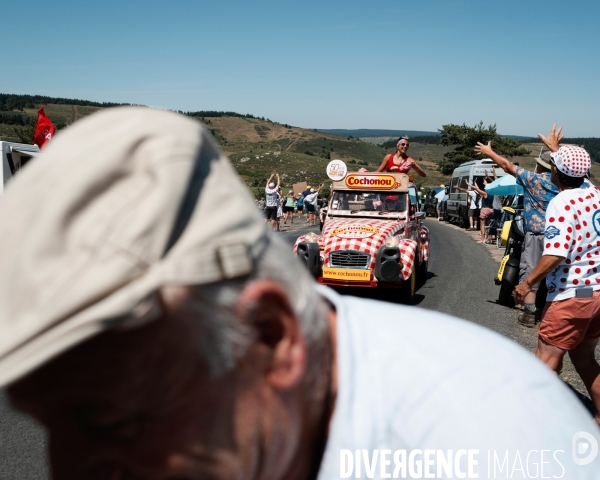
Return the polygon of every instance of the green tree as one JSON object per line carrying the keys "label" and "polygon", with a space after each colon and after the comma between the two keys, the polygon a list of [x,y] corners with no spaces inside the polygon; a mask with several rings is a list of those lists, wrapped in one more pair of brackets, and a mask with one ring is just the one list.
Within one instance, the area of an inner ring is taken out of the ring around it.
{"label": "green tree", "polygon": [[452,174],[453,170],[461,164],[465,162],[485,158],[475,154],[474,149],[477,142],[486,143],[491,141],[495,152],[506,157],[518,156],[530,154],[528,150],[521,146],[523,142],[519,142],[507,137],[502,137],[496,132],[496,124],[485,127],[481,121],[480,123],[472,127],[451,124],[443,126],[439,131],[442,137],[442,144],[446,146],[455,146],[454,150],[452,150],[444,154],[444,160],[441,161],[438,168],[442,173],[447,175]]}
{"label": "green tree", "polygon": [[33,144],[37,122],[37,117],[28,116],[26,121],[24,127],[13,127],[15,135],[20,143]]}

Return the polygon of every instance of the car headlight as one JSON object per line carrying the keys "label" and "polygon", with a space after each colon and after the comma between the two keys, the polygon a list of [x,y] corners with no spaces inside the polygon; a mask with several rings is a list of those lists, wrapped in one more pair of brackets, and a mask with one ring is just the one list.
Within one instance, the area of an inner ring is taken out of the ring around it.
{"label": "car headlight", "polygon": [[385,244],[386,247],[395,247],[399,245],[399,241],[397,237],[393,236],[386,238],[384,245]]}
{"label": "car headlight", "polygon": [[304,240],[307,243],[317,243],[318,239],[318,235],[316,233],[312,232],[311,232],[307,234],[306,233]]}

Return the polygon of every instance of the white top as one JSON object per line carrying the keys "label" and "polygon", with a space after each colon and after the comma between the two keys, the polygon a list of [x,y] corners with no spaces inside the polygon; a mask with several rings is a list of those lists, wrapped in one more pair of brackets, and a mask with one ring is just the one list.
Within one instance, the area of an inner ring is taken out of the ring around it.
{"label": "white top", "polygon": [[502,197],[503,196],[497,195],[494,196],[493,205],[493,209],[496,210],[501,210],[503,206]]}
{"label": "white top", "polygon": [[469,207],[469,209],[476,209],[481,208],[481,199],[480,195],[478,201],[477,199],[478,195],[476,191],[472,190],[470,190],[467,192],[470,198]]}
{"label": "white top", "polygon": [[272,188],[267,187],[265,188],[266,200],[266,206],[269,207],[277,207],[277,203],[278,191],[276,187]]}
{"label": "white top", "polygon": [[312,205],[316,205],[318,201],[318,192],[314,192],[314,193],[307,195],[304,200],[305,203],[308,203]]}
{"label": "white top", "polygon": [[[535,463],[541,464],[540,451],[544,450],[543,478],[597,479],[600,468],[600,458],[587,465],[575,465],[572,455],[573,435],[580,431],[588,432],[600,443],[600,432],[589,414],[566,386],[532,354],[511,341],[487,329],[437,312],[346,296],[342,297],[327,287],[319,286],[317,291],[334,303],[337,313],[338,392],[325,451],[318,475],[318,480],[331,480],[341,478],[390,478],[383,475],[395,473],[394,452],[406,449],[407,465],[412,451],[415,460],[422,460],[423,475],[425,479],[425,449],[452,450],[453,459],[458,455],[459,472],[467,472],[468,454],[478,463],[472,466],[478,478],[523,478],[519,466],[519,459],[525,470],[528,460],[530,478],[535,478]],[[371,463],[376,450],[378,458],[373,477],[366,474],[364,458],[361,451],[361,476],[356,476],[356,461],[350,477],[340,475],[348,472],[350,456],[364,449]],[[509,459],[503,473],[499,469],[506,454]],[[499,461],[494,477],[494,451]],[[381,457],[392,464],[382,467]],[[488,475],[488,451],[491,459],[490,471]],[[437,473],[435,461],[429,471]],[[404,478],[411,478],[408,469]],[[506,476],[507,468],[514,474]],[[444,475],[428,478],[448,478]]]}
{"label": "white top", "polygon": [[597,188],[586,181],[581,188],[566,190],[558,194],[555,198],[551,200],[546,211],[546,217],[544,239],[544,255],[549,255],[565,257],[565,261],[560,264],[555,270],[548,275],[546,281],[548,288],[547,301],[557,301],[574,297],[578,288],[592,288],[596,290],[600,290],[600,193]]}

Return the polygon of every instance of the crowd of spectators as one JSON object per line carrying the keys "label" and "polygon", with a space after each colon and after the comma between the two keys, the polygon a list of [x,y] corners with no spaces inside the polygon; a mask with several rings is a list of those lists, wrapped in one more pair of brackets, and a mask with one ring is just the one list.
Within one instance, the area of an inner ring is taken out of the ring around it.
{"label": "crowd of spectators", "polygon": [[[293,190],[289,190],[285,197],[282,196],[282,188],[280,184],[280,177],[278,173],[272,173],[265,186],[265,197],[256,200],[256,205],[263,214],[266,223],[271,222],[271,227],[273,231],[281,231],[281,220],[283,217],[283,224],[294,223],[294,216],[297,214],[298,219],[306,217],[305,223],[312,227],[317,224],[319,209],[327,200],[319,197],[319,193],[325,184],[322,184],[315,189],[308,185],[304,191],[294,194]],[[272,182],[275,176],[277,183]]]}

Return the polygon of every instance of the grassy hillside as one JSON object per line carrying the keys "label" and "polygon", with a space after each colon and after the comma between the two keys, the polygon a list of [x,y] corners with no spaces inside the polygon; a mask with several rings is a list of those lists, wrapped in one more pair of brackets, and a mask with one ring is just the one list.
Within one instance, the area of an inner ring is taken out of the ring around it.
{"label": "grassy hillside", "polygon": [[[66,126],[83,117],[102,109],[102,107],[80,106],[72,105],[47,104],[44,109],[46,113],[55,125],[63,124]],[[35,117],[37,113],[38,108],[25,108],[24,112]]]}
{"label": "grassy hillside", "polygon": [[[386,148],[364,141],[315,130],[308,130],[246,115],[222,112],[196,112],[186,114],[204,124],[228,156],[247,185],[251,187],[262,187],[272,171],[280,173],[284,185],[290,186],[294,183],[304,181],[314,185],[326,181],[325,168],[330,159],[343,159],[352,171],[364,167],[371,171],[377,168],[385,154],[394,152],[394,147]],[[427,173],[427,178],[416,177],[417,184],[428,187],[446,184],[449,178],[437,171],[437,164],[451,147],[430,143],[421,143],[413,141],[410,146],[409,154],[418,161]],[[45,111],[53,122],[60,127],[67,126],[81,118],[107,107],[80,100],[70,104],[64,99],[60,99],[60,103],[45,103]],[[1,118],[8,118],[17,114],[34,118],[40,105],[28,103],[0,113],[11,114]],[[540,144],[531,143],[524,146],[534,153],[529,156],[514,159],[527,168],[533,168],[535,162],[533,158],[539,152]],[[12,124],[0,123],[0,136],[3,140],[18,141]],[[593,163],[592,173],[594,177],[600,179],[600,164]]]}
{"label": "grassy hillside", "polygon": [[[226,153],[241,176],[248,186],[259,187],[264,185],[271,172],[278,171],[284,184],[290,186],[294,183],[304,181],[314,185],[326,181],[325,168],[330,159],[343,159],[352,170],[364,167],[371,171],[376,169],[385,155],[393,152],[395,148],[384,148],[366,141],[291,126],[267,120],[242,116],[199,116],[189,115],[205,125]],[[410,154],[418,160],[427,173],[427,179],[416,178],[418,185],[436,186],[447,182],[447,177],[437,172],[437,164],[449,148],[440,145],[411,142]],[[68,126],[79,119],[103,108],[98,106],[59,104],[45,104],[45,111],[56,126]],[[0,124],[0,135],[4,140],[18,141],[14,131],[14,125]],[[23,108],[22,113],[35,118],[38,106],[32,108]],[[212,112],[203,112],[208,115]]]}
{"label": "grassy hillside", "polygon": [[[102,109],[102,107],[72,105],[66,104],[45,104],[45,112],[59,130],[71,124],[75,121],[94,112]],[[19,139],[14,130],[15,127],[22,127],[19,125],[0,123],[0,137],[4,140],[17,142]],[[25,107],[19,110],[10,111],[17,113],[22,113],[24,118],[29,117],[37,120],[37,113],[39,106],[33,107]],[[8,112],[0,112],[1,113],[10,113]]]}

